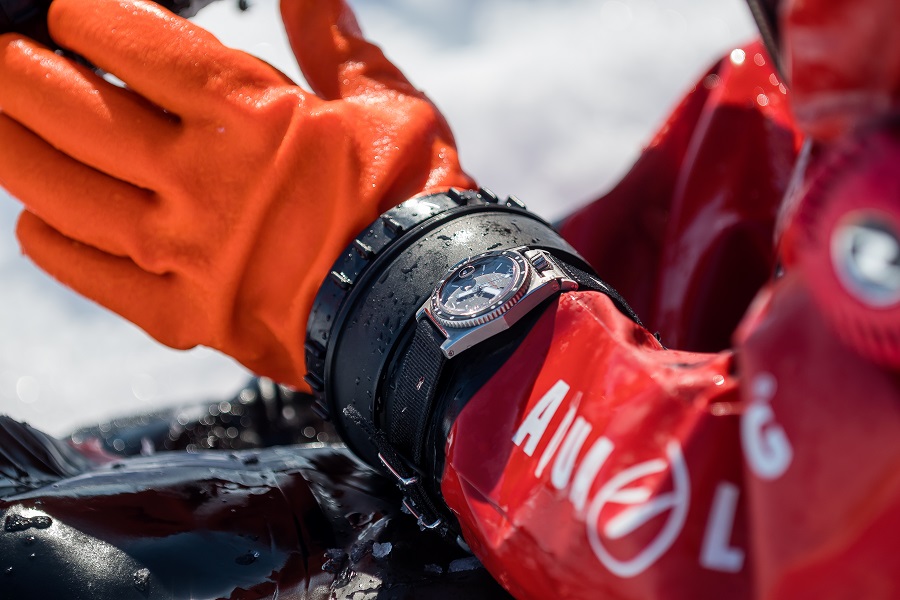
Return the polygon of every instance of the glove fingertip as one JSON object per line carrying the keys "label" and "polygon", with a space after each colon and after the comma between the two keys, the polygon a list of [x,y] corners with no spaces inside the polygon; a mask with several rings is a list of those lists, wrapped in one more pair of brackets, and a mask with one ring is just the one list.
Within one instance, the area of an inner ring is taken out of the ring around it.
{"label": "glove fingertip", "polygon": [[20,214],[16,226],[15,233],[24,254],[30,255],[29,249],[34,241],[40,237],[41,230],[48,227],[44,221],[28,210],[23,210]]}
{"label": "glove fingertip", "polygon": [[385,87],[407,93],[415,91],[400,70],[390,62],[376,45],[365,39],[353,12],[344,0],[283,0],[281,4],[282,16],[291,46],[303,74],[313,91],[322,98],[330,100],[364,95],[371,90]]}
{"label": "glove fingertip", "polygon": [[66,268],[71,259],[66,258],[81,244],[60,233],[40,217],[28,210],[24,210],[20,215],[16,227],[16,236],[19,242],[22,253],[40,268],[55,278],[66,284],[72,286],[68,280],[74,275],[77,279],[78,274],[71,273],[71,269]]}

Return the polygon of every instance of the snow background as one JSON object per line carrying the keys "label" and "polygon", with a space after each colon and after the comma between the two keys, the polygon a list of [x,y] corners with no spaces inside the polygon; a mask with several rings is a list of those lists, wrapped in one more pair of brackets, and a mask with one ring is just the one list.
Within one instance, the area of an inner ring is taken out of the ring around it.
{"label": "snow background", "polygon": [[[483,185],[501,194],[514,193],[547,219],[556,219],[605,191],[625,172],[678,99],[716,59],[753,37],[754,28],[743,0],[458,0],[439,2],[424,0],[351,0],[367,37],[377,42],[419,88],[424,89],[446,115],[456,135],[464,167]],[[228,397],[242,386],[248,374],[231,360],[205,348],[182,353],[162,347],[132,325],[57,284],[21,256],[13,232],[20,206],[0,189],[0,411],[60,436],[79,425],[192,400]],[[205,7],[195,20],[218,35],[223,42],[258,55],[302,82],[284,36],[275,0],[253,0],[249,11],[240,13],[232,0]]]}

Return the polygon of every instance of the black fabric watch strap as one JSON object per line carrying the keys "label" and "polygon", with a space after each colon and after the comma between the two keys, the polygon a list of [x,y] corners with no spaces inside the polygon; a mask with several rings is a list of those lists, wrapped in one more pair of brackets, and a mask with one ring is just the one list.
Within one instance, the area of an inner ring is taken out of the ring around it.
{"label": "black fabric watch strap", "polygon": [[419,469],[424,461],[427,433],[434,410],[434,402],[437,397],[437,387],[447,360],[440,348],[445,337],[428,318],[423,318],[417,322],[411,344],[401,360],[398,376],[384,423],[384,428],[376,442],[380,448],[379,457],[385,466],[395,477],[406,495],[405,504],[418,520],[422,527],[431,529],[440,528],[452,519],[448,513],[433,503],[424,483],[430,479]]}
{"label": "black fabric watch strap", "polygon": [[598,291],[608,296],[619,310],[638,325],[643,325],[638,316],[617,291],[597,277],[590,274],[557,258],[556,259],[557,264],[565,271],[567,275],[577,283],[579,290],[589,290]]}
{"label": "black fabric watch strap", "polygon": [[430,319],[423,318],[417,322],[412,342],[404,358],[396,386],[395,401],[396,409],[385,424],[389,441],[405,456],[409,457],[416,466],[422,462],[428,417],[433,411],[433,403],[442,371],[447,359],[443,354],[440,347],[445,337]]}

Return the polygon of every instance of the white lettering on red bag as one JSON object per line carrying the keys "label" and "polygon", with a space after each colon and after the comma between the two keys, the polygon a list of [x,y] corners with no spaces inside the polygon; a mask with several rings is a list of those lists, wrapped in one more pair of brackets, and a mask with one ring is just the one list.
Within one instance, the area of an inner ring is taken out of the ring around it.
{"label": "white lettering on red bag", "polygon": [[718,484],[709,516],[701,550],[700,563],[705,568],[722,572],[737,573],[743,568],[745,554],[743,550],[730,545],[730,540],[732,535],[740,491],[739,487],[732,483],[723,481]]}
{"label": "white lettering on red bag", "polygon": [[571,387],[564,380],[559,380],[538,402],[517,430],[512,441],[518,447],[525,441],[524,451],[526,455],[532,456],[548,426]]}
{"label": "white lettering on red bag", "polygon": [[[613,574],[623,578],[636,577],[653,565],[670,549],[684,529],[692,498],[689,470],[680,443],[673,439],[665,445],[664,456],[637,463],[609,477],[591,498],[590,493],[602,469],[615,449],[615,444],[604,435],[592,442],[582,458],[578,459],[590,436],[594,426],[576,412],[583,394],[577,391],[539,457],[535,457],[534,476],[539,480],[544,479],[546,469],[550,467],[549,485],[560,492],[569,487],[567,497],[578,514],[586,510],[584,521],[588,542],[597,559]],[[723,480],[716,487],[700,550],[699,564],[708,569],[730,573],[742,571],[745,559],[745,550],[731,545],[740,487]],[[743,436],[757,434],[750,442],[753,460],[761,461],[764,469],[790,461],[791,451],[784,432],[774,421],[768,402],[775,382],[764,380],[756,386],[761,405],[752,405],[755,409],[768,408],[770,412],[759,411],[758,415],[767,417],[742,423]],[[511,441],[531,458],[570,391],[570,385],[560,379],[536,403],[517,430]],[[660,516],[664,517],[659,532],[633,555],[627,557],[617,556],[608,547],[610,543],[627,537]],[[655,487],[639,484],[640,479],[654,476],[671,480],[671,488],[661,491]],[[612,505],[627,508],[611,509],[614,515],[604,521],[603,516]]]}
{"label": "white lettering on red bag", "polygon": [[789,467],[793,458],[793,449],[784,429],[776,420],[774,411],[770,403],[777,389],[777,382],[771,374],[763,373],[756,376],[751,382],[751,399],[740,423],[742,448],[749,467],[756,476],[765,480],[773,480],[779,478]]}

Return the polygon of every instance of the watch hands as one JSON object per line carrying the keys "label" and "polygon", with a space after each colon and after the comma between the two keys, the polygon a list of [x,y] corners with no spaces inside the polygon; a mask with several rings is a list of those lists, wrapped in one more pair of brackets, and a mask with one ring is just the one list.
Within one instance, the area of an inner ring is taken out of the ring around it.
{"label": "watch hands", "polygon": [[458,300],[462,300],[468,297],[476,294],[481,291],[481,285],[476,285],[471,288],[457,295],[456,298]]}

